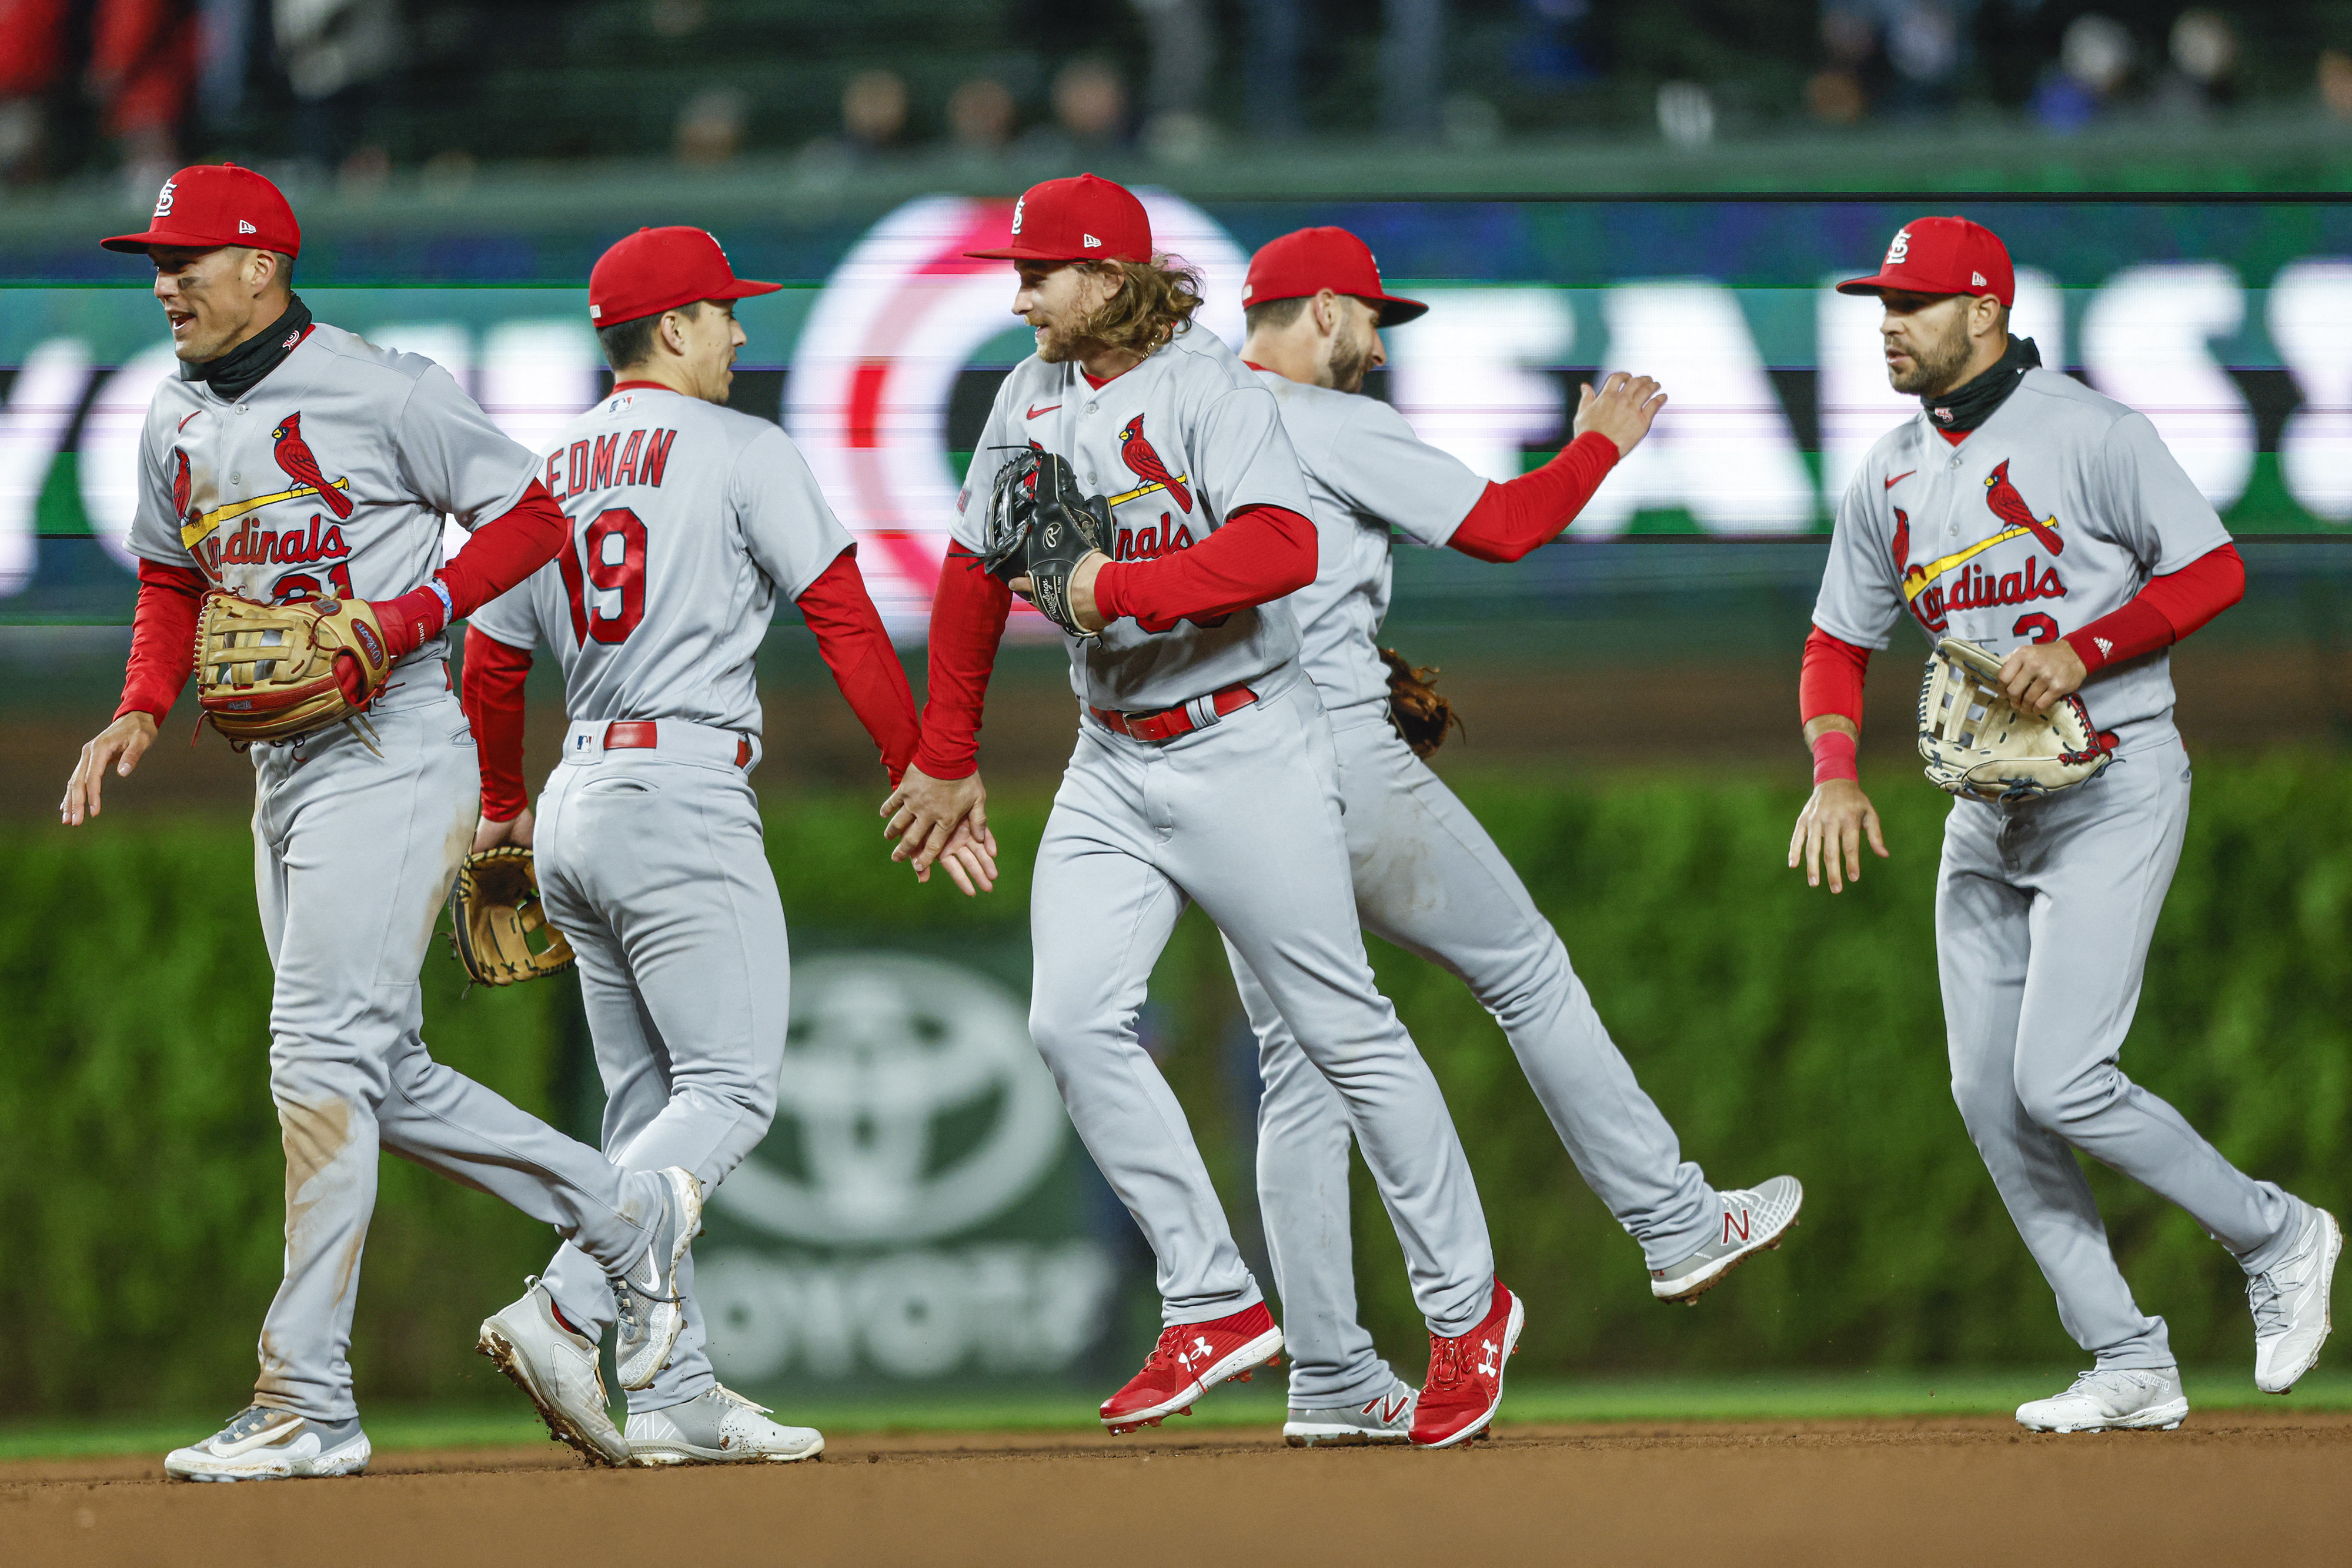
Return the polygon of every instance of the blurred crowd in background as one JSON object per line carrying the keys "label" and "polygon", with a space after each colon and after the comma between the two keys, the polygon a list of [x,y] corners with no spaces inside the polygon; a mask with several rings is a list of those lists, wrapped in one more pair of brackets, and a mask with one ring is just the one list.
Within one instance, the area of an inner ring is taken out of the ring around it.
{"label": "blurred crowd in background", "polygon": [[1126,152],[1178,166],[1292,139],[1401,140],[1473,152],[1511,140],[1639,137],[1693,146],[1815,127],[1925,122],[2062,138],[2105,122],[2186,123],[2263,114],[2352,122],[2352,0],[2257,0],[2224,6],[2063,0],[591,0],[466,4],[454,0],[0,0],[0,176],[12,185],[122,174],[135,184],[185,160],[226,156],[299,165],[361,186],[404,169],[457,186],[485,161],[661,158],[702,169],[763,155],[848,172],[870,159],[941,158],[1023,170]]}

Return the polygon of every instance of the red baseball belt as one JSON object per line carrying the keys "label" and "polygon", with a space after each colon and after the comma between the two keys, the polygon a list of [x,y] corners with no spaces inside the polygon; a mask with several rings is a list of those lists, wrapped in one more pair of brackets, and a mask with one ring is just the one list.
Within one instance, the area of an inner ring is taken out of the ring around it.
{"label": "red baseball belt", "polygon": [[1245,684],[1237,684],[1174,706],[1151,712],[1126,713],[1089,706],[1088,710],[1106,728],[1137,740],[1158,745],[1213,725],[1229,714],[1258,700],[1256,693]]}
{"label": "red baseball belt", "polygon": [[[606,726],[603,745],[604,749],[658,748],[657,721],[613,721]],[[748,737],[739,737],[735,763],[739,767],[747,766],[751,760],[751,749]]]}

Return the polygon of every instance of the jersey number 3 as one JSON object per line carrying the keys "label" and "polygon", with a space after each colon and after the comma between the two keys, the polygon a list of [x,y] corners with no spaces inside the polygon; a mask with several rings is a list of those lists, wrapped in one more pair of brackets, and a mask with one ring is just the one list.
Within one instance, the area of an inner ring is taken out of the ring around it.
{"label": "jersey number 3", "polygon": [[[583,646],[589,638],[607,644],[624,643],[644,618],[647,532],[639,517],[629,508],[610,508],[600,513],[578,531],[576,546],[569,542],[557,558],[568,597],[575,643]],[[587,601],[585,583],[600,591],[619,592],[619,613],[610,614]],[[616,560],[611,540],[619,538]]]}

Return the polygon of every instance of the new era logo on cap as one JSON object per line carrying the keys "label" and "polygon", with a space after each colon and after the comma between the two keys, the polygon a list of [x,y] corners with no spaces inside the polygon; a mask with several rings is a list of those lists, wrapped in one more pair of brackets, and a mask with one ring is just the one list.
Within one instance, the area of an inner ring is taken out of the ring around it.
{"label": "new era logo on cap", "polygon": [[1083,234],[1082,238],[1082,245],[1087,248],[1101,248],[1102,241],[1091,234]]}
{"label": "new era logo on cap", "polygon": [[1970,280],[1972,286],[1980,288],[1986,287],[1986,279],[1982,273],[1971,270]]}
{"label": "new era logo on cap", "polygon": [[244,219],[239,219],[237,225],[238,234],[243,235],[250,235],[257,233],[256,226],[250,222]]}
{"label": "new era logo on cap", "polygon": [[300,229],[282,193],[265,176],[239,165],[195,164],[177,171],[160,187],[148,229],[138,234],[110,236],[99,242],[107,248],[124,253],[144,253],[157,247],[204,250],[227,246],[245,246],[296,256],[300,251]]}

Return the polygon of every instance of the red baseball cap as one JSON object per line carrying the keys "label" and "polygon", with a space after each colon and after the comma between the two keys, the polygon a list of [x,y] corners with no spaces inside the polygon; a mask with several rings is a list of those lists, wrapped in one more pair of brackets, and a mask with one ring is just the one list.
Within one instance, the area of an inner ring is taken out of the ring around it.
{"label": "red baseball cap", "polygon": [[301,235],[288,201],[275,184],[257,172],[230,163],[184,167],[163,184],[147,231],[102,239],[102,247],[120,252],[144,253],[154,246],[202,250],[241,245],[298,257]]}
{"label": "red baseball cap", "polygon": [[1326,226],[1297,230],[1270,242],[1254,255],[1241,297],[1245,307],[1316,295],[1325,288],[1360,298],[1378,308],[1377,325],[1392,327],[1423,316],[1428,308],[1424,303],[1391,295],[1384,290],[1377,262],[1366,243],[1344,228]]}
{"label": "red baseball cap", "polygon": [[1928,216],[1914,220],[1895,235],[1878,274],[1837,284],[1840,293],[1859,294],[1892,289],[1931,295],[1994,295],[2005,308],[2014,304],[2014,274],[2011,258],[2000,238],[1983,226],[1959,216]]}
{"label": "red baseball cap", "polygon": [[1154,256],[1149,216],[1141,203],[1127,188],[1087,172],[1077,176],[1045,182],[1029,189],[1015,204],[1009,244],[1002,248],[964,253],[971,258],[1045,261],[1112,260],[1149,265]]}
{"label": "red baseball cap", "polygon": [[656,315],[700,300],[731,300],[777,291],[782,285],[737,278],[719,242],[704,229],[683,225],[640,229],[610,246],[591,270],[589,315],[598,329]]}

